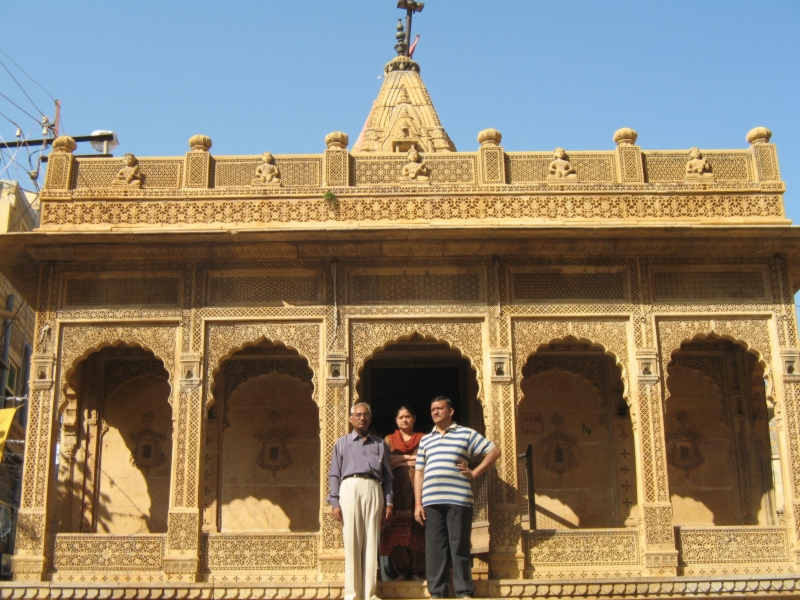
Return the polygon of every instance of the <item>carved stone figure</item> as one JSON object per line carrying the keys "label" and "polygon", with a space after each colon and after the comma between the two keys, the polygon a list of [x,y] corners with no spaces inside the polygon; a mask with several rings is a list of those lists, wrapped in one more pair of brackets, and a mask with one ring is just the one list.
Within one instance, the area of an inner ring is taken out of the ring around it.
{"label": "carved stone figure", "polygon": [[566,151],[562,148],[556,148],[554,151],[554,160],[550,163],[549,170],[548,180],[555,180],[559,181],[564,180],[577,180],[577,173],[568,160],[566,160]]}
{"label": "carved stone figure", "polygon": [[408,152],[408,156],[409,162],[403,167],[401,176],[403,180],[419,182],[425,182],[429,181],[430,172],[425,162],[420,155],[416,148],[411,148]]}
{"label": "carved stone figure", "polygon": [[710,164],[697,147],[690,149],[689,156],[690,157],[686,165],[686,179],[696,179],[700,178],[705,179],[712,179],[714,178]]}
{"label": "carved stone figure", "polygon": [[112,182],[112,186],[123,186],[133,188],[140,188],[142,184],[142,177],[137,159],[133,153],[126,153],[124,156],[124,165],[118,172]]}
{"label": "carved stone figure", "polygon": [[256,168],[256,177],[251,181],[251,185],[279,185],[281,180],[280,177],[280,170],[274,163],[274,158],[271,153],[265,152],[262,157],[263,163]]}

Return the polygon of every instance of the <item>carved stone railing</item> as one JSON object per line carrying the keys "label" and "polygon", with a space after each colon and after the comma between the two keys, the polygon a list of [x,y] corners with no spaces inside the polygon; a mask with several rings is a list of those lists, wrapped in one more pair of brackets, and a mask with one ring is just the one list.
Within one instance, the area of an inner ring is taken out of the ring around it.
{"label": "carved stone railing", "polygon": [[127,581],[134,580],[154,582],[164,580],[163,571],[163,561],[165,546],[165,534],[129,535],[76,534],[56,534],[52,558],[53,581]]}
{"label": "carved stone railing", "polygon": [[640,538],[639,529],[625,529],[542,530],[523,532],[525,560],[525,577],[535,579],[562,576],[571,572],[587,577],[636,576],[641,573]]}
{"label": "carved stone railing", "polygon": [[735,569],[736,573],[778,573],[791,571],[788,531],[784,527],[733,526],[729,527],[676,527],[676,536],[679,553],[679,569],[682,574],[687,575],[728,573]]}
{"label": "carved stone railing", "polygon": [[208,581],[235,581],[243,579],[265,581],[316,581],[318,573],[318,558],[319,534],[227,534],[203,534],[202,561],[201,570]]}

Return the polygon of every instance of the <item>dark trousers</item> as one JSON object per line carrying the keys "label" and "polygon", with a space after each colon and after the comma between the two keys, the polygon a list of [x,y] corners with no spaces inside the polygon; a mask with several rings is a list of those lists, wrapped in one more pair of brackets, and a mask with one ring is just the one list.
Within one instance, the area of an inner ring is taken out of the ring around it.
{"label": "dark trousers", "polygon": [[449,554],[452,563],[455,594],[457,598],[465,595],[474,596],[474,585],[472,580],[471,567],[472,560],[470,539],[472,526],[473,507],[447,504],[425,506],[426,522],[426,570],[428,590],[431,595],[446,598],[448,594],[448,580],[447,559]]}

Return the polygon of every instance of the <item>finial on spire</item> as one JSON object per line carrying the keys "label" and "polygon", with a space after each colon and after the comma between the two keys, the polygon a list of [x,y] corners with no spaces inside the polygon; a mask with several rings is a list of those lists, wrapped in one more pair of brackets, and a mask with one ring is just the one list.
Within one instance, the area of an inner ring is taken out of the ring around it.
{"label": "finial on spire", "polygon": [[411,43],[411,37],[412,17],[414,12],[421,12],[424,7],[424,3],[413,0],[398,0],[397,8],[406,10],[406,24],[403,39],[400,38],[403,31],[402,22],[400,19],[397,27],[398,31],[397,35],[398,43],[395,48],[399,55],[409,57],[409,50]]}
{"label": "finial on spire", "polygon": [[399,56],[407,56],[407,47],[405,29],[402,23],[402,19],[398,19],[396,38],[397,39],[397,43],[394,47],[397,52]]}

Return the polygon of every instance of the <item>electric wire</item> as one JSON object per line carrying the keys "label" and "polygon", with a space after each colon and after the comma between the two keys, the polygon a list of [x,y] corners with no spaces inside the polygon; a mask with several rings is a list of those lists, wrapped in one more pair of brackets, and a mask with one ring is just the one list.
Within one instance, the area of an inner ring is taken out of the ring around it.
{"label": "electric wire", "polygon": [[35,117],[28,112],[13,101],[9,98],[0,92],[0,95],[17,108],[25,114],[31,118],[39,124],[41,124],[41,120],[39,118]]}
{"label": "electric wire", "polygon": [[1,116],[11,123],[11,124],[20,129],[21,129],[21,126],[4,114],[2,113],[0,113],[0,117]]}
{"label": "electric wire", "polygon": [[2,66],[16,84],[38,112],[44,117],[45,115],[38,107],[25,90],[13,75],[2,60],[0,60],[0,66]]}
{"label": "electric wire", "polygon": [[[11,157],[11,160],[17,164],[23,168],[25,167],[15,160],[15,158],[22,146],[19,146]],[[23,140],[23,141],[27,141],[28,137],[32,134],[33,130],[27,134]],[[0,177],[4,171],[11,165],[7,164],[3,170],[0,170]],[[1,135],[0,137],[0,141],[4,141]]]}
{"label": "electric wire", "polygon": [[55,101],[55,99],[50,92],[39,83],[35,80],[21,67],[14,61],[12,57],[7,54],[0,48],[0,54],[2,54],[15,66],[29,79],[49,96],[51,100]]}

